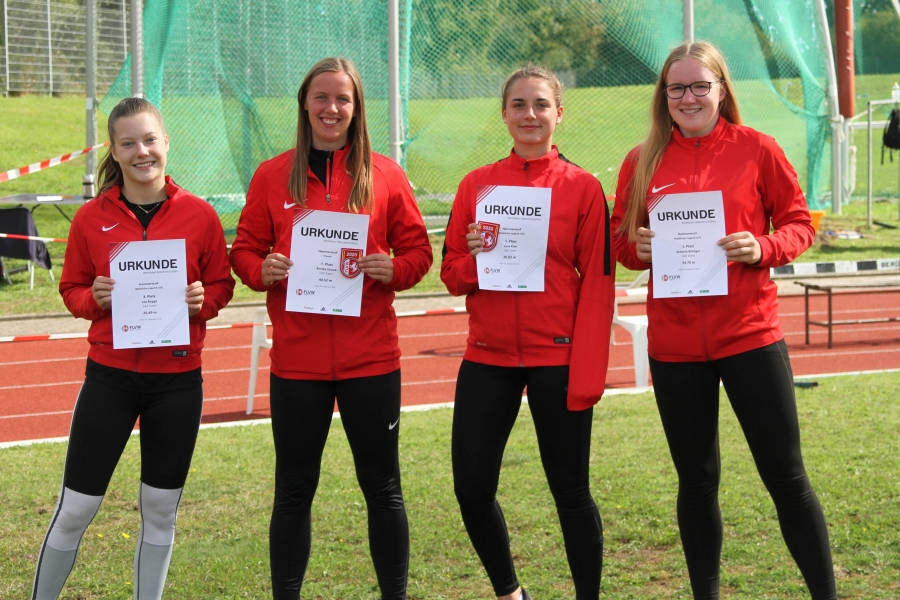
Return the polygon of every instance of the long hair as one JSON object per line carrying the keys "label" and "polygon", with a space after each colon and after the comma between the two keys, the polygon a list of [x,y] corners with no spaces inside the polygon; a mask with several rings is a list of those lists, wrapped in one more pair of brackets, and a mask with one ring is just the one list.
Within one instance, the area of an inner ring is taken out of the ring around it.
{"label": "long hair", "polygon": [[536,64],[528,63],[515,71],[506,79],[501,88],[502,108],[506,108],[506,103],[511,86],[517,79],[530,78],[540,79],[546,81],[553,92],[555,101],[557,107],[561,107],[563,98],[563,85],[556,75],[552,72]]}
{"label": "long hair", "polygon": [[153,104],[142,98],[130,97],[124,99],[117,104],[110,113],[107,124],[108,134],[111,146],[107,153],[98,164],[98,178],[99,188],[98,197],[116,186],[122,187],[124,182],[122,170],[118,162],[113,158],[112,149],[115,145],[115,124],[120,118],[133,116],[143,113],[148,113],[154,116],[158,121],[163,134],[165,134],[165,127],[161,113]]}
{"label": "long hair", "polygon": [[306,75],[298,92],[298,116],[296,149],[288,186],[292,198],[299,205],[305,207],[308,178],[308,169],[310,149],[312,144],[312,132],[308,112],[305,107],[306,98],[313,79],[320,74],[327,72],[346,73],[353,83],[355,112],[348,130],[348,139],[349,149],[346,160],[347,173],[353,182],[348,204],[352,213],[370,209],[373,196],[372,151],[367,125],[363,90],[360,76],[354,65],[347,58],[331,57],[322,60],[315,64]]}
{"label": "long hair", "polygon": [[640,145],[633,177],[626,187],[627,195],[627,203],[624,217],[618,233],[627,233],[630,240],[635,242],[638,228],[646,225],[648,218],[646,203],[646,195],[650,182],[658,167],[667,146],[671,139],[674,121],[669,111],[665,88],[669,69],[674,62],[688,58],[692,58],[714,73],[715,77],[721,81],[726,93],[719,106],[720,115],[729,122],[738,125],[743,124],[727,66],[721,52],[711,43],[698,41],[693,43],[684,42],[670,53],[663,66],[655,87],[650,110],[650,129],[646,137]]}

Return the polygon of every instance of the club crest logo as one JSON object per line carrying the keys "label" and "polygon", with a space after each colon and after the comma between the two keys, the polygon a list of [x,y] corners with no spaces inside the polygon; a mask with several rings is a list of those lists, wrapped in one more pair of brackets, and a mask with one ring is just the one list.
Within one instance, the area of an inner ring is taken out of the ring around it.
{"label": "club crest logo", "polygon": [[122,327],[122,331],[124,332],[128,332],[129,330],[128,326],[127,325],[123,325]]}
{"label": "club crest logo", "polygon": [[303,292],[303,290],[298,288],[296,291],[296,293],[298,296],[302,296]]}
{"label": "club crest logo", "polygon": [[492,250],[497,246],[500,230],[499,224],[484,222],[479,222],[476,229],[477,233],[481,235],[483,242],[482,252],[488,252]]}
{"label": "club crest logo", "polygon": [[359,260],[363,255],[363,250],[359,249],[353,249],[341,248],[340,271],[343,276],[347,278],[356,278],[361,272],[359,264]]}
{"label": "club crest logo", "polygon": [[669,280],[668,275],[663,274],[662,279],[664,282]]}

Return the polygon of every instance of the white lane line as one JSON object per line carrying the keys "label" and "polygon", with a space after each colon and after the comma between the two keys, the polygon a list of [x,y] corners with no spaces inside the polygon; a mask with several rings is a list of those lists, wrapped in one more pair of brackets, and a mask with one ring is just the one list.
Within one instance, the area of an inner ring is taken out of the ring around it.
{"label": "white lane line", "polygon": [[59,382],[52,383],[32,384],[8,386],[4,386],[0,387],[0,391],[7,390],[29,389],[34,388],[50,387],[70,385],[80,385],[84,383],[83,379],[77,381]]}
{"label": "white lane line", "polygon": [[455,332],[443,332],[439,333],[417,334],[413,334],[401,335],[397,336],[401,339],[414,338],[421,338],[441,336],[464,335],[468,335],[468,331],[459,331]]}
{"label": "white lane line", "polygon": [[9,415],[0,416],[0,419],[27,418],[28,417],[40,417],[52,415],[67,414],[71,414],[73,410],[66,410],[62,411],[57,411],[34,413],[21,414]]}
{"label": "white lane line", "polygon": [[[882,349],[877,349],[854,351],[848,351],[836,353],[834,352],[815,352],[805,353],[794,351],[790,354],[791,361],[802,358],[816,357],[814,358],[829,357],[835,358],[837,357],[888,353],[893,352],[897,352],[897,348],[888,349],[880,348]],[[797,350],[796,346],[793,350]]]}
{"label": "white lane line", "polygon": [[39,363],[62,362],[79,360],[86,361],[86,356],[84,355],[75,357],[55,358],[44,358],[20,361],[0,362],[0,367],[7,366],[12,366],[30,364]]}
{"label": "white lane line", "polygon": [[[861,333],[868,332],[889,332],[900,331],[900,325],[887,326],[883,327],[862,327],[856,326],[852,329],[845,329],[842,327],[838,329],[839,325],[835,325],[834,333],[839,331],[842,332],[852,333],[857,332]],[[810,335],[828,335],[827,327],[819,326],[814,328],[810,327]],[[786,336],[805,336],[805,331],[790,331],[783,334]],[[871,342],[876,340],[866,340],[864,341]],[[859,340],[853,340],[858,342]]]}

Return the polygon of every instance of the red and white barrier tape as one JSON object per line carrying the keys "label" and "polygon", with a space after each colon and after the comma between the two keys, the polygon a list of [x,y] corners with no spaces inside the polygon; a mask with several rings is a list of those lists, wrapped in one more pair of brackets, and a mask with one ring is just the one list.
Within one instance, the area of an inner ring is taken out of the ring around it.
{"label": "red and white barrier tape", "polygon": [[0,172],[0,182],[11,180],[19,177],[37,172],[67,162],[84,154],[104,147],[109,145],[109,141],[74,152],[15,169],[4,172]]}
{"label": "red and white barrier tape", "polygon": [[[40,341],[68,339],[82,339],[87,337],[87,332],[78,332],[76,333],[54,334],[7,336],[0,336],[0,343],[7,342]],[[454,308],[434,309],[397,313],[397,317],[406,317],[432,315],[450,314],[466,312],[466,307],[456,307]],[[254,327],[262,323],[247,322],[245,323],[239,323],[223,325],[212,325],[207,327],[207,330],[214,330],[247,328]],[[266,326],[271,325],[271,323],[264,323]]]}
{"label": "red and white barrier tape", "polygon": [[27,236],[15,234],[0,233],[0,238],[4,238],[20,240],[28,240],[48,242],[56,242],[67,243],[68,239],[58,238],[45,237],[33,236]]}
{"label": "red and white barrier tape", "polygon": [[648,287],[639,287],[637,288],[617,288],[615,291],[615,298],[633,296],[646,296],[648,292]]}

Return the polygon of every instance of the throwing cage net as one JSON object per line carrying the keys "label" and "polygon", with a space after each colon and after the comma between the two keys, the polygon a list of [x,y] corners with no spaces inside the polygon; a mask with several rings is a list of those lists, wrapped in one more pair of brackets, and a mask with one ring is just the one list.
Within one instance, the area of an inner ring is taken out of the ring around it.
{"label": "throwing cage net", "polygon": [[[647,133],[650,96],[657,73],[667,54],[682,38],[682,0],[659,0],[655,2],[566,0],[551,3],[534,0],[400,0],[400,91],[402,99],[403,163],[424,215],[445,222],[458,182],[471,169],[501,159],[512,145],[500,115],[500,84],[513,69],[530,60],[554,70],[566,86],[565,117],[553,140],[568,158],[598,176],[608,194],[613,192],[621,159]],[[147,98],[162,108],[170,138],[169,171],[178,183],[213,203],[227,229],[234,230],[249,182],[259,163],[294,145],[297,111],[296,92],[308,68],[323,57],[338,55],[351,59],[361,71],[374,150],[388,154],[388,41],[387,2],[354,0],[156,0],[147,3],[144,18],[144,87]],[[797,170],[811,207],[818,207],[829,187],[830,159],[824,36],[813,0],[695,0],[695,38],[715,42],[728,60],[745,123],[775,137]],[[131,90],[130,58],[100,106],[106,113]]]}

